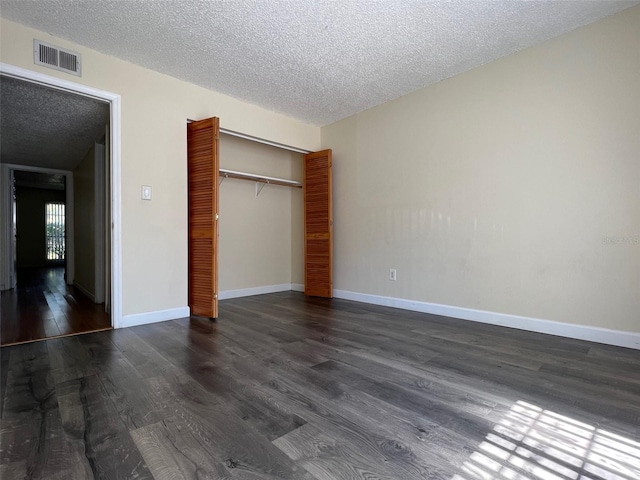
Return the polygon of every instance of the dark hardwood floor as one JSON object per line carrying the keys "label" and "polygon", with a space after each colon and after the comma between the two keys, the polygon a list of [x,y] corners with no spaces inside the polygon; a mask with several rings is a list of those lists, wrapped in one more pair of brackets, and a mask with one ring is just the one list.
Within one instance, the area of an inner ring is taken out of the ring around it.
{"label": "dark hardwood floor", "polygon": [[640,351],[621,348],[345,301],[310,298],[291,292],[222,301],[218,321],[192,318],[1,348],[1,479],[71,479],[434,479],[640,479]]}
{"label": "dark hardwood floor", "polygon": [[64,277],[64,268],[25,269],[19,269],[17,273],[17,288],[1,292],[0,307],[0,342],[2,346],[65,335],[83,333],[111,328],[110,318],[104,311],[104,305],[96,305],[76,288],[66,285]]}

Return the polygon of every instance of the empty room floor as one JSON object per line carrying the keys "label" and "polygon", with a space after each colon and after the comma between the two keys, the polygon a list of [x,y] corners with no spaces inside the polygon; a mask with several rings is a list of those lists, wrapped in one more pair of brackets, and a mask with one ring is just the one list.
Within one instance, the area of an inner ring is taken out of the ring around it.
{"label": "empty room floor", "polygon": [[102,330],[111,328],[111,322],[108,314],[104,310],[104,305],[96,304],[76,288],[65,283],[63,266],[51,268],[31,268],[19,269],[17,273],[17,288],[1,292],[1,319],[0,336],[2,346],[54,337]]}
{"label": "empty room floor", "polygon": [[639,479],[640,475],[640,351],[346,301],[308,298],[296,291],[222,301],[218,321],[191,318],[2,348],[2,399],[1,478],[272,479],[590,479]]}

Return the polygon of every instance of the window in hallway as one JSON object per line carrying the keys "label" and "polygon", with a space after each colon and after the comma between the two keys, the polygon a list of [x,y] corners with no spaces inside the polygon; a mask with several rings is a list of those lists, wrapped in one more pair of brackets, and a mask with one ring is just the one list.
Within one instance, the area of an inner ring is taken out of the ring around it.
{"label": "window in hallway", "polygon": [[63,261],[65,258],[65,207],[64,203],[54,202],[48,202],[45,206],[46,237],[47,261]]}

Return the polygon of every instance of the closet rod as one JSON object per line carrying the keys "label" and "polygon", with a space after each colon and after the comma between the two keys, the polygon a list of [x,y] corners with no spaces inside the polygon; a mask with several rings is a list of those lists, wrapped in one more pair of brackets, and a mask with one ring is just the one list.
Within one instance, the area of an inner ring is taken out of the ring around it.
{"label": "closet rod", "polygon": [[[303,149],[272,141],[239,132],[234,131],[228,129],[220,128],[220,133],[241,138],[259,143],[268,145],[294,152],[299,153],[305,154],[312,153],[312,151]],[[190,123],[195,121],[191,119],[187,119],[187,122]]]}
{"label": "closet rod", "polygon": [[234,131],[222,128],[220,128],[220,133],[221,133],[237,137],[264,144],[291,151],[298,153],[306,154],[311,153],[311,151],[275,142]]}
{"label": "closet rod", "polygon": [[224,169],[220,169],[219,172],[220,177],[225,178],[231,178],[247,180],[268,184],[286,186],[297,188],[302,188],[302,183],[296,181],[285,179],[254,174]]}

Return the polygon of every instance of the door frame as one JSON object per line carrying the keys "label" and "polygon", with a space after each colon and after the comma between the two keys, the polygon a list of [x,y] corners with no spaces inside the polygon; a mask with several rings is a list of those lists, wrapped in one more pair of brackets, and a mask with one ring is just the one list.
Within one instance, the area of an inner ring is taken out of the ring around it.
{"label": "door frame", "polygon": [[9,77],[104,101],[110,105],[110,133],[109,137],[110,169],[110,191],[111,235],[111,287],[110,291],[111,297],[111,324],[113,328],[122,328],[122,264],[121,223],[121,98],[118,94],[93,88],[88,86],[0,62],[0,74]]}
{"label": "door frame", "polygon": [[0,238],[0,274],[0,290],[3,291],[15,288],[16,284],[14,259],[15,241],[13,224],[14,214],[14,181],[11,168],[0,163],[0,204],[1,208],[0,213],[0,222],[2,222],[2,238]]}
{"label": "door frame", "polygon": [[107,149],[104,145],[94,141],[94,252],[95,256],[94,261],[94,302],[100,304],[105,303],[105,285],[106,255],[105,229],[106,207],[105,203],[106,185],[105,186],[106,179],[105,164],[107,164],[106,153]]}
{"label": "door frame", "polygon": [[[13,164],[2,164],[2,167],[7,169],[8,182],[11,178],[10,171],[21,171],[51,174],[59,174],[65,176],[65,193],[66,197],[65,216],[65,242],[66,283],[72,286],[75,274],[74,241],[74,210],[73,171]],[[11,261],[6,265],[13,265],[16,253],[12,248],[5,252],[8,261]],[[13,220],[9,214],[9,218],[3,218],[7,223],[7,227]],[[3,185],[4,189],[11,186]]]}

